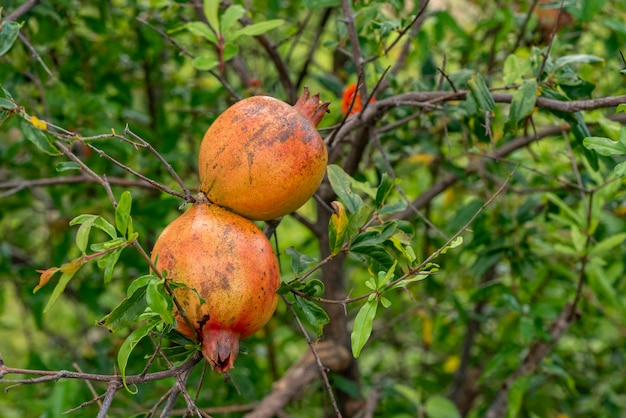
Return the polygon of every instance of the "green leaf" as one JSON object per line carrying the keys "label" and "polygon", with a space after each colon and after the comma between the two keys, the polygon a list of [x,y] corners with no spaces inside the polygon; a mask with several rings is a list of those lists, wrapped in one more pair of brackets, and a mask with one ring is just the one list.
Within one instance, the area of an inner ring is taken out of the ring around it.
{"label": "green leaf", "polygon": [[226,62],[230,60],[235,56],[238,54],[239,48],[237,44],[231,43],[229,42],[224,44],[222,52],[222,58],[224,62]]}
{"label": "green leaf", "polygon": [[113,274],[114,268],[124,248],[125,247],[119,247],[111,252],[104,255],[98,261],[98,265],[100,268],[104,268],[104,283],[107,284],[109,283],[111,279]]}
{"label": "green leaf", "polygon": [[573,64],[592,64],[603,63],[604,59],[593,55],[583,54],[577,54],[573,55],[569,55],[557,58],[554,62],[554,65],[551,72],[555,72],[560,69],[566,66],[569,66]]}
{"label": "green leaf", "polygon": [[151,281],[147,287],[146,298],[148,306],[155,312],[158,313],[166,324],[174,324],[174,318],[172,310],[172,299],[166,292],[162,281]]}
{"label": "green leaf", "polygon": [[293,247],[288,247],[284,252],[291,257],[291,266],[293,271],[297,277],[303,272],[307,270],[311,265],[317,262],[317,259],[301,253]]}
{"label": "green leaf", "polygon": [[24,137],[34,144],[38,149],[48,155],[56,156],[61,154],[54,146],[48,135],[42,131],[36,128],[29,122],[23,119],[20,122],[20,127]]}
{"label": "green leaf", "polygon": [[12,100],[4,98],[0,98],[0,110],[7,111],[13,111],[19,107],[12,101]]}
{"label": "green leaf", "polygon": [[220,23],[218,17],[218,15],[220,0],[204,0],[203,7],[204,13],[210,25],[216,33],[220,33]]}
{"label": "green leaf", "polygon": [[520,122],[530,115],[534,109],[537,97],[537,83],[535,79],[526,79],[523,83],[516,91],[513,95],[511,105],[509,111],[509,123],[514,130],[518,129]]}
{"label": "green leaf", "polygon": [[[389,290],[399,288],[405,287],[410,284],[416,282],[421,281],[429,277],[429,273],[419,273],[405,279],[401,280],[392,286],[391,286]],[[434,272],[431,269],[430,272]]]}
{"label": "green leaf", "polygon": [[462,418],[454,403],[445,397],[437,395],[428,398],[425,404],[425,410],[427,417],[432,418]]}
{"label": "green leaf", "polygon": [[332,189],[343,202],[349,212],[354,213],[364,205],[362,198],[358,195],[354,193],[351,187],[354,179],[350,176],[338,165],[331,164],[327,168],[327,173]]}
{"label": "green leaf", "polygon": [[112,238],[117,238],[117,233],[114,226],[103,218],[97,215],[89,214],[81,214],[72,219],[69,223],[70,227],[71,226],[88,222],[93,222],[90,220],[95,219],[92,224],[95,227],[103,231]]}
{"label": "green leaf", "polygon": [[583,145],[588,149],[596,151],[599,154],[603,156],[617,155],[621,155],[626,154],[626,146],[620,142],[613,141],[609,138],[603,137],[586,137],[583,141]]}
{"label": "green leaf", "polygon": [[603,254],[623,244],[626,240],[626,233],[618,233],[601,241],[597,244],[592,247],[589,254],[593,256],[598,256]]}
{"label": "green leaf", "polygon": [[218,58],[214,56],[214,54],[206,52],[200,55],[193,59],[192,64],[196,69],[203,71],[208,71],[213,69],[219,66],[220,62]]}
{"label": "green leaf", "polygon": [[392,180],[390,176],[386,173],[383,173],[381,180],[376,192],[375,202],[376,208],[381,208],[383,204],[395,186],[399,183],[399,179]]}
{"label": "green leaf", "polygon": [[377,286],[378,290],[382,290],[394,277],[395,273],[395,270],[397,266],[397,260],[394,260],[393,264],[386,272],[384,271],[379,272],[378,275]]}
{"label": "green leaf", "polygon": [[315,333],[319,336],[322,334],[323,328],[330,320],[327,313],[313,301],[300,297],[296,295],[294,308],[313,329]]}
{"label": "green leaf", "polygon": [[130,216],[132,205],[132,198],[130,192],[124,191],[121,196],[117,204],[115,215],[115,222],[117,230],[121,233],[123,237],[127,237],[133,232],[132,229],[131,216]]}
{"label": "green leaf", "polygon": [[346,236],[348,242],[352,242],[355,238],[359,234],[361,229],[370,219],[372,210],[368,205],[363,205],[354,213],[349,216],[349,221],[347,229]]}
{"label": "green leaf", "polygon": [[203,37],[212,43],[217,45],[217,38],[215,33],[205,23],[195,21],[197,22],[189,22],[182,26],[181,29],[186,29],[193,34],[199,36]]}
{"label": "green leaf", "polygon": [[545,196],[554,204],[560,209],[567,218],[563,218],[567,224],[568,222],[571,226],[571,222],[574,222],[577,227],[582,228],[586,224],[584,219],[583,219],[568,205],[561,199],[553,193],[546,193]]}
{"label": "green leaf", "polygon": [[90,249],[95,252],[107,251],[113,248],[122,246],[127,244],[127,239],[120,237],[108,241],[99,243],[95,243],[90,246]]}
{"label": "green leaf", "polygon": [[246,13],[246,9],[239,5],[230,5],[224,12],[221,17],[221,30],[225,37],[228,38],[229,34],[234,28],[240,18],[242,18]]}
{"label": "green leaf", "polygon": [[[136,322],[138,318],[147,308],[146,293],[146,286],[140,287],[137,286],[135,291],[129,296],[122,300],[111,312],[98,322],[99,325],[107,327],[110,332],[115,332],[130,325],[131,323]],[[132,286],[135,281],[130,285]]]}
{"label": "green leaf", "polygon": [[252,24],[244,27],[233,32],[229,38],[234,41],[241,36],[257,36],[268,32],[284,24],[284,20],[280,19],[272,19],[274,20],[269,20]]}
{"label": "green leaf", "polygon": [[127,298],[132,297],[136,291],[149,285],[153,281],[161,281],[155,274],[149,274],[147,275],[141,276],[137,278],[131,282],[127,289]]}
{"label": "green leaf", "polygon": [[368,300],[360,309],[355,318],[353,329],[351,334],[352,352],[354,357],[358,358],[364,346],[368,340],[371,334],[373,325],[373,321],[376,315],[378,300],[374,298],[375,299]]}
{"label": "green leaf", "polygon": [[21,26],[19,23],[11,21],[7,21],[2,24],[2,28],[0,31],[0,56],[1,56],[8,52],[11,48],[18,37]]}
{"label": "green leaf", "polygon": [[476,101],[480,109],[484,111],[493,112],[495,107],[495,103],[491,94],[486,84],[484,79],[480,73],[477,73],[468,80],[467,84],[472,96]]}
{"label": "green leaf", "polygon": [[384,243],[392,237],[396,233],[399,221],[393,220],[391,221],[387,221],[382,225],[377,227],[369,228],[364,232],[358,235],[351,244],[351,250],[355,250],[361,247],[365,247],[378,245]]}
{"label": "green leaf", "polygon": [[317,279],[309,279],[303,286],[298,289],[309,296],[314,297],[322,296],[324,290],[324,286],[322,281]]}
{"label": "green leaf", "polygon": [[97,217],[93,217],[87,220],[81,224],[76,234],[75,243],[83,255],[86,251],[88,242],[89,234],[94,223]]}
{"label": "green leaf", "polygon": [[54,304],[65,289],[67,285],[71,279],[74,275],[76,271],[71,272],[64,272],[61,276],[50,297],[43,310],[43,314],[47,313]]}
{"label": "green leaf", "polygon": [[77,163],[72,161],[68,161],[64,162],[59,162],[55,167],[55,171],[60,172],[72,170],[80,170],[81,166]]}
{"label": "green leaf", "polygon": [[331,216],[329,224],[329,243],[332,256],[337,254],[342,250],[348,230],[348,217],[346,213],[344,205],[337,201],[330,203],[334,210],[334,212]]}
{"label": "green leaf", "polygon": [[618,177],[622,177],[626,176],[626,161],[624,162],[622,162],[616,165],[614,169],[614,175]]}
{"label": "green leaf", "polygon": [[623,104],[619,104],[616,109],[616,113],[620,113],[621,112],[626,113],[626,103],[621,103]]}
{"label": "green leaf", "polygon": [[122,381],[126,389],[132,394],[136,394],[138,390],[133,391],[126,385],[126,368],[128,364],[128,360],[132,352],[136,346],[158,323],[156,320],[137,329],[130,334],[122,344],[118,352],[117,360],[118,362],[119,371],[122,377]]}
{"label": "green leaf", "polygon": [[400,200],[396,202],[391,204],[384,204],[381,208],[377,210],[378,215],[382,216],[394,214],[405,210],[408,206],[408,202],[404,200]]}

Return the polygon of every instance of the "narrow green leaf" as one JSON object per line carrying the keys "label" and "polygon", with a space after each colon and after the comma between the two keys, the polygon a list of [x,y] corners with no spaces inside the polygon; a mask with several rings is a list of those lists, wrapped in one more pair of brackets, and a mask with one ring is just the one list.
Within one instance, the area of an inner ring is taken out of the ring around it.
{"label": "narrow green leaf", "polygon": [[18,107],[12,100],[4,98],[0,98],[0,110],[8,111],[12,111],[16,109]]}
{"label": "narrow green leaf", "polygon": [[207,71],[215,68],[219,66],[220,62],[218,58],[211,53],[204,53],[199,55],[193,59],[192,64],[196,69],[203,71]]}
{"label": "narrow green leaf", "polygon": [[476,101],[480,109],[484,111],[493,112],[495,107],[495,103],[491,94],[484,79],[480,73],[477,73],[468,80],[467,84],[472,96]]}
{"label": "narrow green leaf", "polygon": [[104,267],[104,271],[103,273],[104,279],[104,283],[106,284],[110,283],[113,274],[114,268],[124,248],[125,247],[120,247],[100,258],[98,262],[99,267]]}
{"label": "narrow green leaf", "polygon": [[293,247],[288,247],[284,252],[291,257],[291,263],[292,269],[296,276],[297,277],[303,272],[307,270],[313,263],[317,262],[317,259],[301,253]]}
{"label": "narrow green leaf", "polygon": [[358,358],[364,346],[368,340],[371,334],[373,325],[373,321],[376,315],[378,300],[374,299],[367,301],[360,309],[355,318],[353,329],[351,334],[352,352],[354,357]]}
{"label": "narrow green leaf", "polygon": [[81,224],[76,234],[75,243],[83,255],[86,251],[90,232],[92,227],[95,222],[96,218],[92,218],[87,220]]}
{"label": "narrow green leaf", "polygon": [[386,173],[383,173],[381,180],[376,193],[375,202],[376,208],[381,208],[383,204],[393,189],[393,187],[400,181],[396,180],[392,180],[390,176]]}
{"label": "narrow green leaf", "polygon": [[330,204],[334,208],[334,212],[331,216],[329,224],[329,242],[331,253],[332,255],[336,255],[342,250],[348,227],[348,217],[346,213],[344,205],[340,202],[335,201]]}
{"label": "narrow green leaf", "polygon": [[324,286],[322,281],[317,279],[309,279],[300,289],[300,291],[312,297],[317,297],[322,295],[324,291]]}
{"label": "narrow green leaf", "polygon": [[229,42],[228,42],[224,44],[222,52],[222,58],[224,62],[227,62],[237,55],[239,51],[239,46],[236,44]]}
{"label": "narrow green leaf", "polygon": [[597,56],[585,54],[574,54],[560,57],[555,60],[552,72],[554,72],[559,69],[574,64],[594,64],[603,63],[604,59]]}
{"label": "narrow green leaf", "polygon": [[165,290],[162,281],[151,281],[147,287],[146,298],[148,306],[155,312],[158,313],[166,324],[174,324],[174,319],[172,309],[172,300]]}
{"label": "narrow green leaf", "polygon": [[220,0],[204,0],[203,5],[203,9],[210,26],[212,27],[215,32],[220,33],[220,23],[218,17],[218,15]]}
{"label": "narrow green leaf", "polygon": [[48,155],[55,156],[62,154],[56,149],[46,133],[36,128],[29,122],[23,119],[20,122],[20,127],[24,137],[34,144],[38,149]]}
{"label": "narrow green leaf", "polygon": [[350,176],[338,165],[331,164],[327,168],[327,173],[332,189],[343,202],[346,208],[350,213],[354,213],[364,205],[362,198],[353,192],[351,185],[354,179]]}
{"label": "narrow green leaf", "polygon": [[415,282],[421,281],[429,277],[429,274],[425,273],[419,273],[415,275],[402,280],[392,286],[391,286],[389,290],[399,288],[405,287]]}
{"label": "narrow green leaf", "polygon": [[515,92],[513,95],[509,111],[509,122],[512,128],[515,130],[519,127],[520,122],[530,115],[534,109],[537,97],[537,81],[534,79],[526,79],[522,84]]}
{"label": "narrow green leaf", "polygon": [[124,299],[107,315],[98,322],[99,325],[107,327],[110,332],[115,332],[130,325],[132,323],[136,321],[141,314],[145,311],[147,306],[146,295],[146,286],[140,287],[137,286],[136,290],[128,297]]}
{"label": "narrow green leaf", "polygon": [[623,244],[626,240],[626,233],[618,233],[601,241],[597,244],[592,247],[590,251],[590,255],[594,256],[598,256],[603,254]]}
{"label": "narrow green leaf", "polygon": [[0,32],[0,56],[1,56],[8,52],[11,48],[18,37],[21,26],[18,22],[8,21],[2,24],[2,28]]}
{"label": "narrow green leaf", "polygon": [[603,137],[586,137],[583,141],[583,145],[588,149],[593,150],[599,154],[603,156],[617,155],[621,155],[626,154],[626,146],[620,142],[613,141],[609,138]]}
{"label": "narrow green leaf", "polygon": [[393,279],[395,274],[395,270],[397,266],[397,260],[394,260],[393,265],[385,272],[379,272],[379,279],[377,284],[377,288],[380,290],[384,289],[385,286]]}
{"label": "narrow green leaf", "polygon": [[614,169],[614,175],[618,177],[622,177],[626,176],[626,161],[624,162],[622,162],[616,165]]}
{"label": "narrow green leaf", "polygon": [[44,314],[48,312],[55,303],[59,297],[63,292],[71,279],[74,275],[75,271],[73,272],[66,272],[62,274],[49,299],[43,310]]}
{"label": "narrow green leaf", "polygon": [[233,31],[239,20],[241,18],[246,14],[246,10],[243,6],[239,5],[230,5],[224,12],[221,17],[220,21],[221,27],[221,31],[228,40],[229,33]]}
{"label": "narrow green leaf", "polygon": [[127,297],[129,298],[133,296],[136,291],[144,287],[148,286],[149,283],[153,281],[157,281],[161,280],[154,274],[147,274],[149,275],[144,275],[137,278],[133,280],[130,284],[127,289]]}
{"label": "narrow green leaf", "polygon": [[378,215],[382,216],[394,214],[405,210],[408,206],[408,202],[404,200],[400,200],[396,202],[391,204],[383,204],[381,208],[377,210]]}
{"label": "narrow green leaf", "polygon": [[217,38],[215,33],[205,23],[195,21],[197,22],[189,22],[180,29],[186,29],[193,34],[199,36],[203,37],[212,43],[217,45]]}
{"label": "narrow green leaf", "polygon": [[315,333],[319,336],[322,334],[323,328],[330,320],[327,313],[319,306],[314,302],[310,300],[296,296],[295,297],[295,302],[294,308],[313,329]]}
{"label": "narrow green leaf", "polygon": [[95,243],[90,246],[90,249],[95,252],[97,252],[109,250],[115,247],[122,246],[122,245],[127,243],[127,240],[121,237],[119,237],[108,241],[99,243]]}
{"label": "narrow green leaf", "polygon": [[372,210],[368,205],[363,205],[354,213],[349,216],[349,221],[346,234],[346,238],[348,242],[352,242],[359,234],[361,229],[369,220],[371,216]]}
{"label": "narrow green leaf", "polygon": [[546,193],[545,196],[562,211],[564,215],[566,215],[570,222],[574,222],[578,227],[582,228],[585,224],[585,220],[580,217],[574,210],[561,199],[553,193]]}
{"label": "narrow green leaf", "polygon": [[428,398],[426,402],[424,407],[426,414],[429,418],[462,418],[454,403],[445,397],[443,396],[436,395]]}
{"label": "narrow green leaf", "polygon": [[137,329],[130,334],[122,344],[118,352],[118,356],[117,356],[119,371],[122,377],[122,381],[126,389],[132,394],[136,394],[137,390],[133,391],[126,385],[126,369],[128,364],[128,360],[132,352],[136,346],[158,323],[156,320]]}
{"label": "narrow green leaf", "polygon": [[64,161],[66,162],[61,162],[57,164],[56,163],[55,170],[58,172],[60,172],[72,170],[80,170],[81,168],[79,164],[75,162],[71,161]]}
{"label": "narrow green leaf", "polygon": [[272,19],[274,20],[269,20],[252,24],[244,27],[233,32],[229,39],[234,41],[241,36],[256,36],[264,34],[284,24],[284,20],[280,19]]}
{"label": "narrow green leaf", "polygon": [[128,229],[129,225],[131,209],[132,205],[132,198],[130,192],[124,191],[118,201],[115,213],[115,222],[117,230],[121,233],[123,237],[127,237],[129,232],[133,232]]}

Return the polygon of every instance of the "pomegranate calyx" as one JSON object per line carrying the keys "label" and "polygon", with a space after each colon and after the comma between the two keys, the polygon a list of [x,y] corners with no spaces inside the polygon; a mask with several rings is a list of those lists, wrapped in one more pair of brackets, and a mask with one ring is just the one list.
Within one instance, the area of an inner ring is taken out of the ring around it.
{"label": "pomegranate calyx", "polygon": [[315,127],[321,122],[326,113],[330,113],[329,107],[330,101],[324,102],[321,101],[319,92],[312,96],[311,97],[308,87],[304,87],[304,91],[296,103],[293,107],[298,113],[304,117]]}
{"label": "pomegranate calyx", "polygon": [[222,373],[234,368],[234,363],[239,351],[239,335],[230,330],[218,329],[209,329],[203,328],[202,333],[203,331],[202,351],[205,358],[209,363],[212,369],[216,370],[217,372]]}

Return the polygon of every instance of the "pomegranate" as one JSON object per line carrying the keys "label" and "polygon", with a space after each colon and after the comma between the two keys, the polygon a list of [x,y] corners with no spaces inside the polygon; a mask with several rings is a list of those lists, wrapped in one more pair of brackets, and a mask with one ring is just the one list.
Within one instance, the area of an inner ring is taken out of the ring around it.
{"label": "pomegranate", "polygon": [[[361,111],[363,107],[360,93],[357,90],[357,83],[352,83],[345,88],[342,94],[342,111],[344,115],[348,114],[348,110],[350,110],[349,116],[355,115]],[[369,101],[369,103],[373,103],[376,101],[373,97]],[[349,108],[352,103],[352,109]],[[356,99],[354,97],[356,93]]]}
{"label": "pomegranate", "polygon": [[[175,287],[174,294],[194,330],[190,329],[180,312],[176,312],[177,330],[190,338],[196,338],[202,343],[202,353],[213,369],[221,373],[233,368],[239,349],[239,340],[251,335],[263,327],[273,315],[278,299],[276,291],[280,284],[278,264],[269,241],[260,229],[251,221],[201,199],[165,228],[157,240],[152,251],[152,257],[159,271],[167,270],[167,280],[183,283],[188,287]],[[198,295],[206,300],[202,304]]]}
{"label": "pomegranate", "polygon": [[328,109],[329,102],[322,103],[318,94],[311,96],[306,87],[302,95],[294,106],[268,96],[253,96],[235,103],[219,116],[205,133],[199,150],[199,170],[200,188],[213,203],[231,210],[249,219],[264,220],[274,219],[292,212],[304,204],[317,190],[325,173],[327,161],[327,150],[316,128]]}

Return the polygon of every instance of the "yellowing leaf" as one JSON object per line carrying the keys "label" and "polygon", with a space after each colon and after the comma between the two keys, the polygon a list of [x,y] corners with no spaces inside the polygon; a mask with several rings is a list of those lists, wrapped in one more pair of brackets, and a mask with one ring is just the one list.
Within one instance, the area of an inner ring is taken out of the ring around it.
{"label": "yellowing leaf", "polygon": [[37,270],[38,273],[41,273],[40,278],[39,284],[33,289],[33,293],[37,292],[38,290],[47,284],[54,274],[58,272],[60,269],[56,267],[51,267],[51,268],[44,270]]}
{"label": "yellowing leaf", "polygon": [[331,204],[335,212],[331,216],[329,227],[329,242],[332,254],[335,255],[341,251],[346,235],[348,224],[348,217],[344,205],[340,202],[334,200]]}
{"label": "yellowing leaf", "polygon": [[432,320],[431,318],[427,316],[423,318],[422,327],[422,335],[425,347],[428,348],[431,346],[432,342],[432,331],[433,325]]}
{"label": "yellowing leaf", "polygon": [[431,154],[423,153],[419,153],[417,154],[412,155],[406,160],[410,163],[413,163],[422,165],[427,166],[435,159],[435,156]]}
{"label": "yellowing leaf", "polygon": [[456,355],[451,355],[446,358],[443,364],[443,369],[445,373],[451,374],[455,372],[458,368],[460,365],[460,357]]}
{"label": "yellowing leaf", "polygon": [[47,125],[45,121],[41,120],[35,116],[31,116],[31,121],[32,125],[39,129],[43,131],[46,131],[47,129]]}

